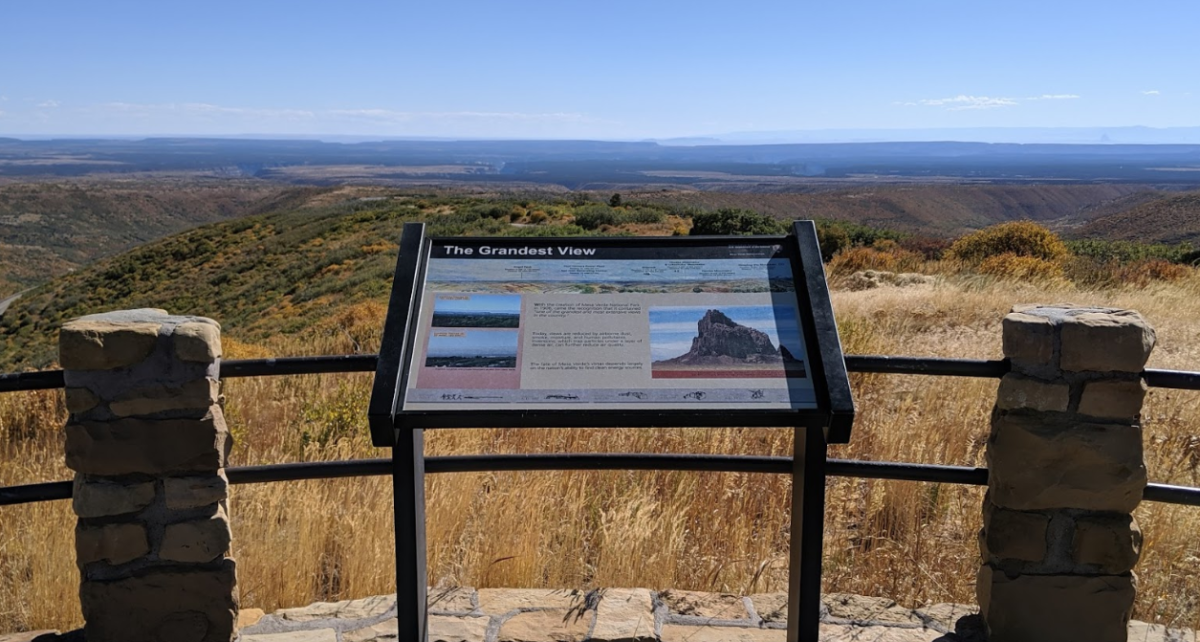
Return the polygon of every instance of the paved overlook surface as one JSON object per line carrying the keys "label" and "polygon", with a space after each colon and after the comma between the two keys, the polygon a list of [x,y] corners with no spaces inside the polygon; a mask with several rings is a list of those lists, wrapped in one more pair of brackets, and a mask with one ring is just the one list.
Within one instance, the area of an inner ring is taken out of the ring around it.
{"label": "paved overlook surface", "polygon": [[[786,635],[786,594],[771,593],[746,596],[673,590],[658,592],[642,589],[609,589],[586,591],[535,589],[487,589],[458,588],[430,590],[430,642],[784,642]],[[889,599],[842,594],[825,594],[820,642],[985,642],[975,606],[939,604],[917,609],[904,608]],[[242,611],[239,623],[239,642],[398,642],[395,596],[389,595],[281,610],[267,616],[255,608]],[[1197,642],[1196,632],[1134,622],[1129,627],[1129,642]],[[80,630],[65,634],[42,631],[0,636],[0,642],[86,642]]]}

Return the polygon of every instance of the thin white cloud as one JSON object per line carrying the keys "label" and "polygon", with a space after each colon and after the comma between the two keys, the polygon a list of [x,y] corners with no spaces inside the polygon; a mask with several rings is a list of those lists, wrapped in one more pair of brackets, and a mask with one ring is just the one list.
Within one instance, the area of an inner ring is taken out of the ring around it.
{"label": "thin white cloud", "polygon": [[421,120],[481,120],[504,121],[523,121],[569,123],[588,123],[599,122],[582,114],[558,112],[546,113],[457,111],[451,112],[409,112],[381,109],[343,109],[327,111],[330,116],[386,122],[399,123]]}
{"label": "thin white cloud", "polygon": [[100,105],[101,109],[139,116],[170,115],[189,117],[236,117],[256,119],[317,120],[344,120],[382,124],[400,124],[418,122],[443,121],[539,122],[544,123],[588,123],[601,122],[581,114],[557,112],[548,113],[494,112],[460,111],[444,112],[410,112],[375,108],[326,110],[280,109],[230,107],[206,103],[172,103],[150,104],[113,102]]}
{"label": "thin white cloud", "polygon": [[1075,94],[1045,94],[1020,98],[966,95],[962,94],[953,97],[933,99],[923,99],[915,101],[895,101],[893,105],[904,106],[911,106],[940,107],[947,111],[980,110],[1015,107],[1027,102],[1057,100],[1072,100],[1082,98]]}
{"label": "thin white cloud", "polygon": [[47,100],[35,105],[39,108],[56,108],[60,106],[59,102],[55,100]]}
{"label": "thin white cloud", "polygon": [[1156,96],[1161,95],[1161,91],[1157,90],[1147,90],[1140,92],[1144,95],[1149,96]]}
{"label": "thin white cloud", "polygon": [[256,118],[301,120],[314,118],[314,112],[306,110],[288,109],[272,109],[228,107],[204,103],[172,103],[150,104],[112,102],[99,105],[101,109],[133,114],[177,114],[187,116],[240,116]]}
{"label": "thin white cloud", "polygon": [[281,107],[233,106],[203,102],[148,102],[120,101],[79,105],[46,100],[42,102],[31,100],[27,108],[19,112],[10,109],[5,123],[17,122],[36,123],[40,129],[54,128],[63,132],[113,133],[146,135],[301,134],[536,138],[595,137],[602,131],[621,127],[622,123],[598,118],[582,113],[466,110],[452,111],[409,111],[381,108],[309,109]]}
{"label": "thin white cloud", "polygon": [[950,111],[1003,108],[1019,105],[1017,101],[1011,98],[967,95],[959,95],[954,97],[935,99],[924,99],[916,101],[915,105],[937,107],[943,107]]}

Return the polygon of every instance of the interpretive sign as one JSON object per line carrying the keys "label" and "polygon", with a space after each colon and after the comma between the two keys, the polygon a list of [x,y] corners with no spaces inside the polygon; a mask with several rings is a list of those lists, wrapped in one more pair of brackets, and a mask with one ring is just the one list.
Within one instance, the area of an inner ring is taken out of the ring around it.
{"label": "interpretive sign", "polygon": [[378,445],[387,445],[395,427],[720,425],[803,426],[827,428],[832,441],[846,441],[849,423],[837,424],[838,405],[830,400],[830,378],[846,380],[835,328],[829,311],[828,296],[811,222],[807,247],[794,237],[567,238],[424,238],[419,224],[406,226],[371,409],[372,432]]}
{"label": "interpretive sign", "polygon": [[525,240],[464,241],[436,238],[430,245],[403,410],[544,408],[639,409],[676,408],[816,408],[813,384],[806,371],[806,349],[799,322],[790,258],[780,242],[635,246],[565,240],[535,245]]}

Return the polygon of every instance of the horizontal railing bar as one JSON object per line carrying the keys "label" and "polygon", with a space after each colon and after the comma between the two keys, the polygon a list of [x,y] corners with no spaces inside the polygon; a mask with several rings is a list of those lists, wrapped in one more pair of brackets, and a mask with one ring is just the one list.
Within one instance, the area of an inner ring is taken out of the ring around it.
{"label": "horizontal railing bar", "polygon": [[[1010,369],[1008,360],[986,360],[865,355],[845,355],[847,371],[862,373],[899,374],[996,378],[1004,376]],[[223,361],[221,365],[221,376],[228,378],[335,373],[370,372],[375,371],[377,354],[337,355]],[[62,370],[49,370],[36,372],[0,374],[0,392],[62,388],[64,384]],[[1142,373],[1149,387],[1200,390],[1200,372],[1148,369]]]}
{"label": "horizontal railing bar", "polygon": [[844,355],[847,371],[863,373],[906,374],[994,378],[1002,377],[1011,370],[1007,360],[987,360],[866,355]]}
{"label": "horizontal railing bar", "polygon": [[291,463],[227,468],[226,474],[230,484],[270,483],[270,482],[385,475],[391,474],[393,461],[389,458],[336,461]]}
{"label": "horizontal railing bar", "polygon": [[63,370],[47,370],[39,371],[18,373],[0,374],[0,392],[41,390],[46,389],[60,389],[65,386]]}
{"label": "horizontal railing bar", "polygon": [[[426,473],[445,473],[554,470],[666,470],[786,474],[792,471],[792,459],[788,457],[668,454],[539,454],[440,456],[426,458]],[[974,485],[987,485],[988,471],[982,468],[897,462],[878,462],[828,459],[826,472],[831,476]],[[389,475],[392,469],[391,458],[323,462],[306,462],[229,468],[226,473],[231,484],[240,484],[350,477]],[[29,485],[0,488],[0,506],[71,498],[72,482],[50,482]],[[1144,491],[1143,500],[1195,506],[1200,506],[1200,488],[1194,488],[1152,483]]]}
{"label": "horizontal railing bar", "polygon": [[220,374],[223,378],[311,374],[366,372],[375,372],[378,355],[372,354],[362,355],[337,355],[306,357],[291,357],[249,360],[239,360],[221,361]]}
{"label": "horizontal railing bar", "polygon": [[1200,390],[1200,372],[1169,370],[1147,369],[1142,373],[1148,387],[1193,390]]}
{"label": "horizontal railing bar", "polygon": [[73,483],[69,481],[58,481],[6,487],[0,487],[0,506],[13,505],[65,499],[71,499]]}

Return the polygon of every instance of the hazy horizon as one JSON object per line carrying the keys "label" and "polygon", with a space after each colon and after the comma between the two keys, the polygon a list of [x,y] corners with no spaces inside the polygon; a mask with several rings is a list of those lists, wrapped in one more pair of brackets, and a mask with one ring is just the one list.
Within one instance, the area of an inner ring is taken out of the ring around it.
{"label": "hazy horizon", "polygon": [[1112,144],[1141,145],[1200,144],[1200,126],[1180,127],[1113,126],[1109,127],[1046,127],[930,128],[823,129],[780,131],[754,131],[723,133],[705,133],[689,136],[646,138],[531,138],[496,136],[407,136],[376,134],[295,134],[233,133],[195,134],[170,132],[142,134],[63,134],[45,133],[11,134],[0,131],[0,138],[28,141],[73,140],[142,140],[165,139],[262,140],[314,141],[346,144],[397,141],[435,141],[458,142],[489,141],[582,141],[634,143],[649,142],[672,146],[715,145],[827,144],[878,143],[923,143],[946,142],[1000,144]]}

